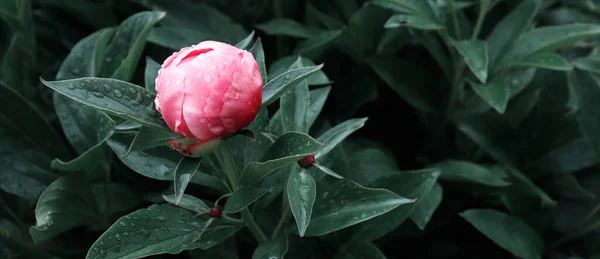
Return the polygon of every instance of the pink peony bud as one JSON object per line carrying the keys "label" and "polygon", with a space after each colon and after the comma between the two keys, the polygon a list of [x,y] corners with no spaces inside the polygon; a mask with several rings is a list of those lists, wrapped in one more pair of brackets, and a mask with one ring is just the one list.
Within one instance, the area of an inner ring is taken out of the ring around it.
{"label": "pink peony bud", "polygon": [[[230,136],[251,123],[261,107],[263,82],[257,62],[251,53],[228,44],[214,41],[205,41],[193,46],[183,48],[178,52],[174,53],[164,61],[155,81],[157,94],[155,101],[156,107],[171,130],[189,139],[197,140],[203,143],[212,140]],[[181,146],[173,148],[180,150]]]}

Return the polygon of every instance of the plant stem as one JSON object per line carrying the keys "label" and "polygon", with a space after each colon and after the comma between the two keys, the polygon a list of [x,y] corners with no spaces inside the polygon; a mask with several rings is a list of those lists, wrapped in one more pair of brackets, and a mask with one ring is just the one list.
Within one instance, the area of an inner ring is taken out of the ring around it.
{"label": "plant stem", "polygon": [[272,239],[276,238],[279,233],[285,224],[285,223],[291,214],[290,215],[291,210],[286,206],[282,215],[271,237],[271,239]]}
{"label": "plant stem", "polygon": [[226,215],[222,215],[222,218],[226,220],[227,221],[238,224],[242,224],[245,222],[241,219],[239,219],[227,216]]}
{"label": "plant stem", "polygon": [[454,0],[449,0],[449,5],[452,13],[453,25],[457,39],[461,37],[461,33],[457,15],[456,13],[457,11],[455,8],[454,4]]}
{"label": "plant stem", "polygon": [[[227,178],[233,190],[237,189],[237,175],[238,177],[237,169],[229,143],[227,141],[223,141],[220,146],[218,150],[217,155],[219,157],[222,164],[223,171]],[[250,212],[248,208],[241,211],[241,215],[243,221],[259,243],[263,243],[269,240],[267,237],[255,221],[253,216]]]}

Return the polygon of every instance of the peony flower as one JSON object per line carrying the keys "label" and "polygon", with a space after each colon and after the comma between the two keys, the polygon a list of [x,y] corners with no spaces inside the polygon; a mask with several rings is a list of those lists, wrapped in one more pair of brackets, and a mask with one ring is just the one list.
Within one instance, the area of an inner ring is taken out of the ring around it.
{"label": "peony flower", "polygon": [[232,135],[251,123],[256,116],[261,106],[263,82],[257,62],[251,53],[228,44],[214,41],[205,41],[196,45],[184,48],[168,57],[161,66],[155,81],[157,94],[155,101],[156,108],[161,114],[169,128],[174,132],[188,138],[183,140],[174,140],[169,142],[174,148],[187,155],[194,155],[193,148],[215,140]]}

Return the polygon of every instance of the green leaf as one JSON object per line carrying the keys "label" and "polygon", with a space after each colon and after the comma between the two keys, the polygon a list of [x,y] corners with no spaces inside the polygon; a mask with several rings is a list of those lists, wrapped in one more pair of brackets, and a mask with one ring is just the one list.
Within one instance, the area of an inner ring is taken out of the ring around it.
{"label": "green leaf", "polygon": [[322,165],[316,163],[312,164],[321,171],[326,174],[334,177],[340,179],[344,179],[344,177],[336,173],[332,170]]}
{"label": "green leaf", "polygon": [[268,78],[267,75],[265,61],[265,56],[261,40],[262,39],[258,38],[250,49],[249,51],[253,56],[255,60],[256,60],[260,70],[260,72],[263,82],[264,87],[262,88],[266,87]]}
{"label": "green leaf", "polygon": [[248,36],[237,43],[234,46],[240,49],[247,49],[250,44],[252,41],[254,37],[255,33],[254,29]]}
{"label": "green leaf", "polygon": [[425,198],[435,184],[440,173],[437,169],[424,169],[415,171],[407,171],[379,178],[370,185],[380,188],[384,188],[398,195],[409,198],[412,203],[398,207],[379,217],[356,226],[356,231],[353,238],[367,240],[374,240],[381,237],[390,232],[402,224],[414,211],[418,203],[413,202]]}
{"label": "green leaf", "polygon": [[585,57],[576,59],[573,61],[573,65],[577,68],[584,71],[590,72],[596,74],[600,74],[600,56],[589,56]]}
{"label": "green leaf", "polygon": [[4,20],[8,25],[14,29],[18,28],[20,26],[21,20],[20,22],[20,17],[18,15],[19,9],[20,9],[17,4],[25,2],[29,2],[27,1],[20,2],[18,1],[8,0],[10,1],[6,1],[0,2],[0,18]]}
{"label": "green leaf", "polygon": [[388,212],[401,205],[414,202],[414,200],[404,198],[386,189],[363,187],[352,181],[346,180],[342,180],[337,182],[317,197],[314,208],[314,213],[305,234],[307,236],[321,236],[368,220]]}
{"label": "green leaf", "polygon": [[161,65],[155,61],[151,58],[147,56],[146,58],[145,77],[145,87],[149,92],[156,93],[155,84],[155,79],[157,78],[158,74],[158,69],[159,71]]}
{"label": "green leaf", "polygon": [[596,80],[587,72],[579,70],[574,70],[567,73],[569,86],[577,101],[579,108],[576,113],[576,117],[580,132],[596,154],[597,162],[600,157],[600,136],[598,133],[600,130],[600,121],[597,119],[600,114],[600,102],[598,102],[600,95],[600,86],[598,81]]}
{"label": "green leaf", "polygon": [[306,117],[307,117],[307,129],[310,129],[318,117],[322,110],[328,97],[331,90],[331,86],[327,86],[325,87],[317,88],[309,91],[309,105]]}
{"label": "green leaf", "polygon": [[328,130],[318,137],[317,141],[324,143],[323,149],[322,149],[317,153],[315,154],[315,158],[317,159],[324,156],[328,153],[347,137],[359,129],[363,127],[368,118],[354,118],[341,123],[332,128]]}
{"label": "green leaf", "polygon": [[[287,56],[279,59],[272,63],[269,67],[268,74],[269,80],[274,78],[289,70],[290,67],[300,58],[304,66],[315,66],[316,64],[311,60],[305,57],[295,55],[291,56]],[[321,70],[319,70],[310,75],[306,78],[308,85],[322,85],[329,84],[330,81],[326,74]]]}
{"label": "green leaf", "polygon": [[50,170],[50,160],[55,157],[67,160],[71,157],[53,128],[37,111],[18,94],[11,89],[0,83],[0,131],[0,164],[4,168],[0,173],[0,188],[6,192],[25,198],[31,201],[36,200],[46,187],[57,178]]}
{"label": "green leaf", "polygon": [[127,156],[131,151],[135,151],[148,149],[161,146],[168,146],[168,140],[172,139],[181,138],[181,136],[172,132],[162,131],[147,127],[141,127],[137,133],[135,137],[131,143],[127,151],[123,156]]}
{"label": "green leaf", "polygon": [[442,201],[443,195],[443,190],[442,186],[438,183],[436,183],[428,194],[423,198],[417,201],[416,206],[414,210],[410,216],[410,219],[420,228],[418,229],[424,230],[427,224]]}
{"label": "green leaf", "polygon": [[253,252],[252,259],[267,259],[280,258],[284,258],[284,257],[288,250],[288,240],[287,235],[281,235],[274,239],[268,241],[259,245]]}
{"label": "green leaf", "polygon": [[597,163],[598,157],[586,139],[582,137],[578,137],[562,146],[552,150],[547,153],[533,162],[528,171],[540,172],[541,175],[560,175],[573,173],[593,166]]}
{"label": "green leaf", "polygon": [[[3,79],[5,84],[17,92],[23,94],[28,83],[27,66],[31,66],[31,64],[27,64],[27,58],[24,58],[23,47],[24,36],[22,32],[18,32],[13,35],[2,59],[2,65],[1,69]],[[23,2],[29,2],[28,0]]]}
{"label": "green leaf", "polygon": [[430,17],[420,15],[406,14],[396,14],[389,18],[384,25],[384,28],[394,28],[406,26],[407,27],[411,27],[416,29],[427,30],[439,30],[444,28],[444,26],[440,24],[436,21]]}
{"label": "green leaf", "polygon": [[383,26],[392,13],[393,12],[372,4],[366,4],[356,12],[352,16],[348,21],[336,43],[337,48],[345,53],[357,63],[365,63],[365,58],[370,56],[376,52],[377,44],[386,30]]}
{"label": "green leaf", "polygon": [[422,111],[430,112],[435,110],[434,106],[427,89],[419,82],[415,81],[414,76],[414,67],[413,65],[394,58],[378,58],[372,57],[367,61],[375,73],[395,91],[398,95],[412,106]]}
{"label": "green leaf", "polygon": [[428,17],[435,18],[434,12],[433,11],[427,2],[425,2],[418,0],[372,0],[372,4],[378,5],[395,11],[406,12],[410,13],[423,15]]}
{"label": "green leaf", "polygon": [[223,241],[242,228],[238,226],[228,225],[218,221],[211,221],[205,217],[197,217],[195,212],[169,204],[153,205],[147,208],[141,209],[120,218],[107,230],[98,239],[90,248],[86,257],[88,259],[107,258],[138,258],[161,254],[177,254],[185,250],[198,249],[207,249]]}
{"label": "green leaf", "polygon": [[300,42],[296,47],[293,52],[294,54],[304,56],[310,58],[315,59],[319,57],[330,47],[334,44],[338,37],[342,32],[342,30],[335,30],[333,31],[324,31],[316,33],[316,35]]}
{"label": "green leaf", "polygon": [[210,207],[204,203],[205,202],[191,195],[183,194],[179,199],[176,195],[172,194],[173,195],[163,195],[164,200],[172,204],[177,206],[197,213],[202,214],[206,213],[210,211]]}
{"label": "green leaf", "polygon": [[278,138],[259,162],[252,162],[248,164],[239,179],[239,184],[242,186],[249,186],[257,183],[275,170],[285,165],[296,161],[308,155],[318,152],[323,146],[323,145],[308,135],[303,133],[295,132],[288,132]]}
{"label": "green leaf", "polygon": [[331,17],[315,8],[311,3],[307,4],[306,13],[306,17],[308,18],[312,18],[317,19],[315,23],[319,23],[326,27],[328,29],[340,29],[344,27],[344,24],[336,19]]}
{"label": "green leaf", "polygon": [[[309,104],[309,89],[305,79],[303,81],[282,95],[280,101],[281,120],[283,125],[284,132],[291,131],[296,131],[306,133],[308,133],[307,116]],[[300,58],[291,68],[293,69],[302,68],[303,66]]]}
{"label": "green leaf", "polygon": [[276,77],[271,80],[264,86],[262,98],[262,107],[270,104],[276,100],[288,90],[305,79],[311,74],[319,70],[324,66],[321,64],[317,66],[306,67],[290,70]]}
{"label": "green leaf", "polygon": [[264,195],[268,190],[268,189],[248,187],[244,187],[237,190],[233,192],[231,196],[228,198],[223,211],[223,214],[227,214],[239,212],[244,209]]}
{"label": "green leaf", "polygon": [[485,41],[477,40],[465,40],[454,42],[454,45],[458,51],[463,57],[466,64],[479,80],[485,84],[487,80],[488,76],[488,61],[489,63],[487,44]]}
{"label": "green leaf", "polygon": [[339,252],[333,259],[349,259],[362,258],[381,259],[385,259],[387,258],[383,252],[376,246],[371,242],[362,240],[358,240],[348,245],[344,250]]}
{"label": "green leaf", "polygon": [[133,15],[124,20],[117,29],[113,38],[106,48],[104,58],[98,76],[106,78],[109,77],[125,81],[130,81],[143,50],[147,38],[153,26],[165,16],[167,12],[153,12],[145,11]]}
{"label": "green leaf", "polygon": [[177,206],[182,197],[185,192],[185,190],[196,172],[200,166],[202,159],[200,158],[196,158],[185,156],[183,156],[175,168],[173,173],[174,177],[174,190],[176,198],[175,206],[176,204]]}
{"label": "green leaf", "polygon": [[454,160],[448,160],[432,165],[441,170],[440,180],[464,182],[468,182],[490,186],[501,187],[510,185],[510,183],[505,180],[509,177],[504,172],[481,166],[477,164],[466,161]]}
{"label": "green leaf", "polygon": [[41,195],[35,209],[36,225],[30,228],[30,233],[34,243],[38,244],[66,231],[84,224],[92,220],[96,220],[97,214],[94,198],[90,190],[89,185],[83,177],[73,175],[62,177],[52,183],[48,187]]}
{"label": "green leaf", "polygon": [[96,201],[95,203],[97,212],[111,220],[116,216],[114,220],[124,214],[136,209],[142,201],[143,195],[137,191],[128,184],[124,183],[111,183],[107,185],[104,183],[99,182],[91,185],[91,189]]}
{"label": "green leaf", "polygon": [[531,55],[519,60],[513,62],[507,67],[532,67],[552,70],[561,71],[568,71],[573,69],[573,66],[565,59],[561,56],[555,53],[549,52],[542,52],[540,53]]}
{"label": "green leaf", "polygon": [[504,78],[498,77],[493,79],[489,82],[485,84],[479,84],[468,80],[472,88],[475,92],[479,96],[499,113],[502,114],[505,112],[510,96],[510,89],[506,81]]}
{"label": "green leaf", "polygon": [[[122,163],[135,172],[146,177],[153,179],[167,181],[173,181],[174,177],[173,170],[177,165],[181,157],[180,153],[169,149],[165,147],[159,147],[138,151],[132,151],[125,158],[121,155],[126,153],[129,144],[132,140],[134,136],[130,134],[114,134],[107,142]],[[208,187],[223,192],[228,192],[228,188],[215,176],[204,173],[203,168],[200,172],[196,172],[192,179],[192,183]]]}
{"label": "green leaf", "polygon": [[579,42],[594,36],[600,35],[600,25],[594,24],[574,23],[571,24],[548,26],[537,28],[530,31],[525,34],[520,38],[516,48],[513,50],[512,55],[506,55],[512,57],[525,57],[543,52],[551,52],[563,47],[565,47]]}
{"label": "green leaf", "polygon": [[477,229],[493,241],[499,246],[507,250],[517,257],[528,259],[542,258],[543,248],[543,243],[532,228],[521,220],[517,218],[498,211],[485,209],[470,209],[459,214]]}
{"label": "green leaf", "polygon": [[315,35],[316,32],[315,29],[309,28],[295,21],[290,19],[280,18],[275,18],[275,19],[256,25],[257,28],[263,31],[268,35],[277,35],[294,37],[301,38],[309,38]]}
{"label": "green leaf", "polygon": [[537,0],[527,0],[522,2],[499,22],[495,26],[487,38],[486,41],[488,45],[489,59],[489,65],[490,71],[494,71],[498,65],[498,63],[507,52],[513,48],[524,31],[528,29],[538,11],[541,1]]}
{"label": "green leaf", "polygon": [[316,197],[316,183],[312,176],[305,170],[301,170],[298,172],[294,172],[289,178],[287,184],[287,196],[290,208],[297,224],[299,235],[303,238],[311,220],[311,216]]}
{"label": "green leaf", "polygon": [[150,92],[145,89],[133,84],[114,79],[89,77],[84,78],[56,81],[46,81],[41,79],[42,83],[52,89],[68,97],[81,103],[124,119],[134,121],[146,126],[168,131],[169,130],[157,111],[154,105],[155,94]]}

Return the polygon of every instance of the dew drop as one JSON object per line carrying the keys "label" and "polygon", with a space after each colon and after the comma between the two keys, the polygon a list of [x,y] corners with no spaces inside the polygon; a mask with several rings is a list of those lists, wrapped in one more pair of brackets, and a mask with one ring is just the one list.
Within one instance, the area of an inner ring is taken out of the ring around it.
{"label": "dew drop", "polygon": [[136,99],[131,102],[133,103],[130,103],[134,106],[136,106],[140,105],[143,100],[143,96],[142,95],[138,93],[136,96]]}
{"label": "dew drop", "polygon": [[290,75],[286,75],[285,78],[285,80],[290,80],[291,78],[291,76]]}
{"label": "dew drop", "polygon": [[104,60],[107,62],[111,62],[112,61],[112,57],[108,57]]}
{"label": "dew drop", "polygon": [[204,68],[206,67],[206,64],[202,64],[201,67]]}
{"label": "dew drop", "polygon": [[116,89],[115,88],[114,93],[115,97],[119,98],[123,97],[123,94],[120,90]]}
{"label": "dew drop", "polygon": [[129,93],[132,95],[134,95],[138,92],[133,88],[129,88]]}
{"label": "dew drop", "polygon": [[211,65],[210,68],[214,70],[216,67],[215,65]]}
{"label": "dew drop", "polygon": [[134,216],[133,219],[135,220],[139,220],[139,217],[138,216]]}
{"label": "dew drop", "polygon": [[205,75],[204,77],[204,81],[206,82],[210,82],[211,81],[211,77],[209,75]]}
{"label": "dew drop", "polygon": [[127,223],[123,221],[122,220],[119,224],[124,227],[127,226]]}
{"label": "dew drop", "polygon": [[80,71],[79,68],[72,68],[71,71],[72,74],[79,74]]}
{"label": "dew drop", "polygon": [[99,249],[96,247],[94,247],[93,250],[95,252],[97,252]]}
{"label": "dew drop", "polygon": [[161,228],[164,233],[169,233],[169,229],[165,227]]}
{"label": "dew drop", "polygon": [[180,84],[181,82],[181,80],[177,79],[179,80],[176,80],[175,84]]}
{"label": "dew drop", "polygon": [[105,95],[99,92],[94,92],[92,93],[95,97],[99,98],[103,98],[104,96]]}
{"label": "dew drop", "polygon": [[128,232],[124,232],[123,235],[124,237],[128,237],[129,235],[129,233]]}
{"label": "dew drop", "polygon": [[191,225],[195,227],[200,227],[200,223],[196,222],[192,222]]}
{"label": "dew drop", "polygon": [[132,223],[129,224],[133,227],[134,225],[135,227],[135,223],[132,222]]}
{"label": "dew drop", "polygon": [[140,234],[143,236],[148,237],[150,236],[150,232],[145,229],[143,229],[139,231],[139,235]]}
{"label": "dew drop", "polygon": [[119,241],[121,241],[122,237],[121,238],[121,234],[117,233],[115,236],[115,239]]}
{"label": "dew drop", "polygon": [[106,92],[109,93],[112,89],[108,84],[104,84],[103,87]]}
{"label": "dew drop", "polygon": [[158,216],[157,218],[156,216],[156,220],[160,222],[162,222],[166,219],[162,216]]}
{"label": "dew drop", "polygon": [[74,90],[76,88],[75,84],[71,83],[70,83],[67,85],[70,90]]}

